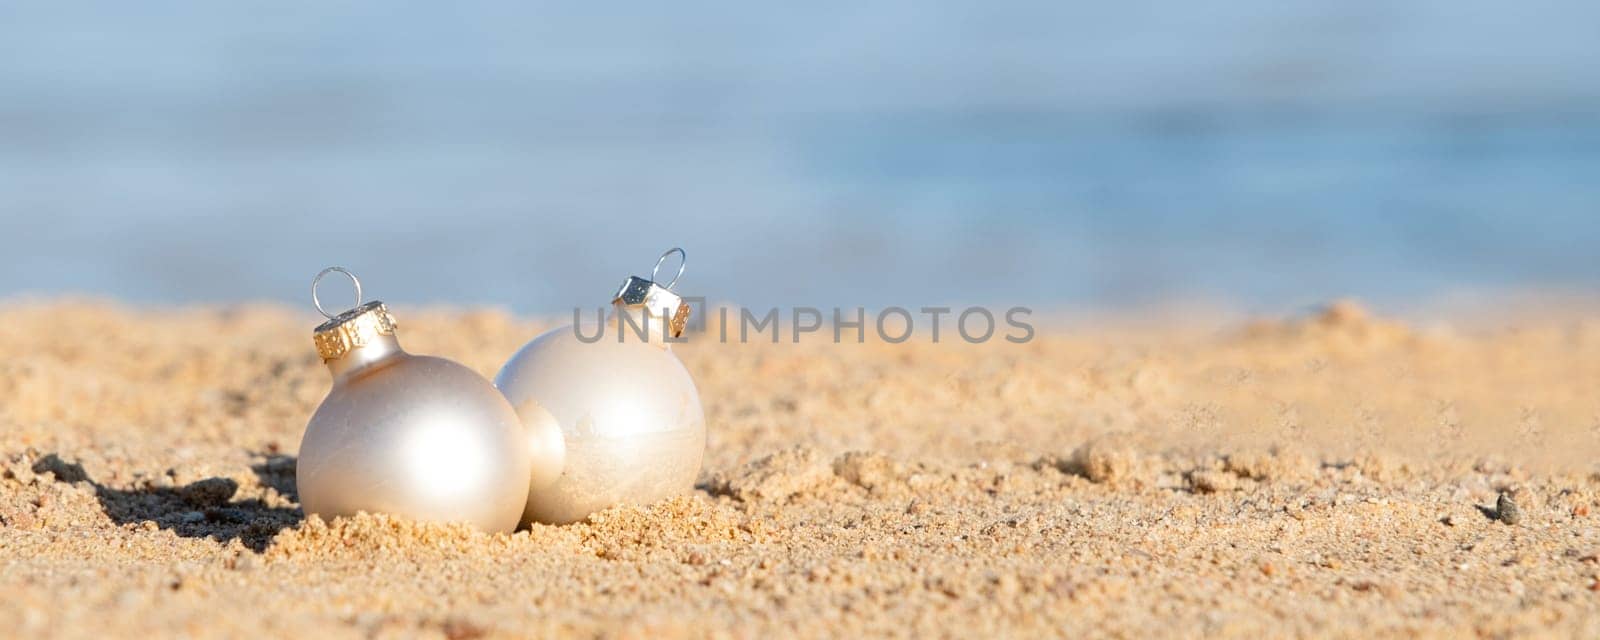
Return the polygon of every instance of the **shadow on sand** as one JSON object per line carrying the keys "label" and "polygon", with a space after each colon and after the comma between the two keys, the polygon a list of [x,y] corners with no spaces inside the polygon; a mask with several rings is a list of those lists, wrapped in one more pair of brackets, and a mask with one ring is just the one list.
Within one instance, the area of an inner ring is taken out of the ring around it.
{"label": "shadow on sand", "polygon": [[[260,554],[280,531],[297,525],[304,518],[299,509],[269,506],[260,499],[232,500],[239,486],[233,479],[219,477],[208,478],[180,487],[153,487],[125,490],[108,487],[90,478],[79,463],[66,461],[53,453],[42,457],[32,468],[37,473],[52,472],[58,482],[72,483],[85,482],[92,486],[106,515],[119,525],[150,521],[183,537],[210,538],[225,543],[237,539],[248,548]],[[251,466],[261,484],[271,487],[292,500],[297,500],[295,489],[295,459],[289,456],[258,454],[262,461]]]}

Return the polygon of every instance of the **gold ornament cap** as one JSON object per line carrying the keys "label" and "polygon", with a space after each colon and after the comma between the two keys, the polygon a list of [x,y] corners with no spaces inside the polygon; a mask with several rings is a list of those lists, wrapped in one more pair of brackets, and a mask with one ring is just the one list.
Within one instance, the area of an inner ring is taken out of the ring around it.
{"label": "gold ornament cap", "polygon": [[372,343],[382,336],[394,336],[397,325],[381,301],[372,301],[346,311],[330,319],[313,330],[314,341],[319,354],[324,361],[336,360],[356,349]]}
{"label": "gold ornament cap", "polygon": [[[675,247],[662,254],[655,265],[650,279],[633,276],[627,278],[614,296],[613,303],[632,309],[644,309],[646,319],[661,318],[665,320],[665,328],[673,338],[681,337],[690,315],[690,306],[676,293],[670,289],[683,274],[686,266],[686,254],[683,249]],[[664,285],[655,281],[662,263],[674,253],[680,255],[680,265],[673,279]]]}
{"label": "gold ornament cap", "polygon": [[[361,284],[355,275],[343,267],[328,267],[319,272],[312,284],[312,297],[315,308],[328,320],[313,330],[314,342],[319,354],[325,362],[339,359],[356,349],[373,343],[382,337],[394,335],[397,324],[381,301],[363,302]],[[318,296],[318,287],[323,278],[331,273],[340,273],[349,278],[354,287],[356,302],[354,307],[336,315],[328,313],[323,307]]]}

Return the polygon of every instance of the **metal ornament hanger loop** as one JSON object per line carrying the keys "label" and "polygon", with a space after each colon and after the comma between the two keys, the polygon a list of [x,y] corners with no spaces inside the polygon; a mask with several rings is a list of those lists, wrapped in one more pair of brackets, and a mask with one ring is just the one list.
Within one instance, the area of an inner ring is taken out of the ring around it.
{"label": "metal ornament hanger loop", "polygon": [[318,288],[324,277],[330,273],[337,272],[342,274],[349,278],[354,287],[356,302],[351,308],[356,308],[361,306],[364,300],[360,281],[353,273],[343,267],[333,266],[324,269],[317,274],[312,283],[311,290],[314,305],[319,313],[329,320],[334,319],[337,315],[327,312],[324,308],[318,296]]}
{"label": "metal ornament hanger loop", "polygon": [[676,282],[683,274],[686,267],[686,252],[681,248],[675,247],[662,254],[652,270],[651,281],[657,281],[658,272],[663,262],[675,252],[680,256],[680,264],[676,273],[671,281],[662,286],[670,290]]}

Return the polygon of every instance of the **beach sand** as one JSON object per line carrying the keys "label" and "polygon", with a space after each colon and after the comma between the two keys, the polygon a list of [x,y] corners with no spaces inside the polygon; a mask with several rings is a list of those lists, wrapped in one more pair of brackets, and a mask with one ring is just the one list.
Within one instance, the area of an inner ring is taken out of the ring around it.
{"label": "beach sand", "polygon": [[[498,535],[374,516],[328,522],[301,516],[293,489],[295,455],[304,423],[331,383],[310,342],[315,316],[274,306],[145,310],[96,301],[12,301],[0,309],[0,630],[12,636],[484,637],[559,634],[629,637],[946,636],[1519,636],[1600,637],[1600,322],[1557,312],[1479,326],[1396,322],[1345,304],[1300,317],[1245,321],[1184,315],[1165,321],[1042,323],[1030,344],[960,342],[720,344],[703,338],[675,348],[697,379],[708,418],[709,446],[698,490],[659,504],[608,509],[585,522]],[[549,323],[494,312],[400,307],[394,309],[407,350],[457,359],[486,375]]]}

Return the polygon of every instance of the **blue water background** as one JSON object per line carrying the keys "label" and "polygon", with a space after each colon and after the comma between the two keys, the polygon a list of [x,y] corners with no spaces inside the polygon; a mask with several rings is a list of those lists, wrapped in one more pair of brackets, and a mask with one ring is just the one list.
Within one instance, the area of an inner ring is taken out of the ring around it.
{"label": "blue water background", "polygon": [[1114,308],[1176,300],[1208,300],[1255,309],[1289,308],[1348,294],[1386,305],[1465,292],[1553,289],[1600,293],[1600,3],[1585,2],[1207,3],[918,3],[627,3],[560,7],[527,2],[401,7],[391,3],[29,3],[0,5],[0,295],[87,293],[152,304],[269,299],[305,304],[308,278],[328,263],[359,271],[372,295],[397,303],[495,304],[534,313],[602,303],[626,274],[647,272],[659,251],[681,244],[692,260],[680,290],[745,305],[1022,304],[1045,308]]}

